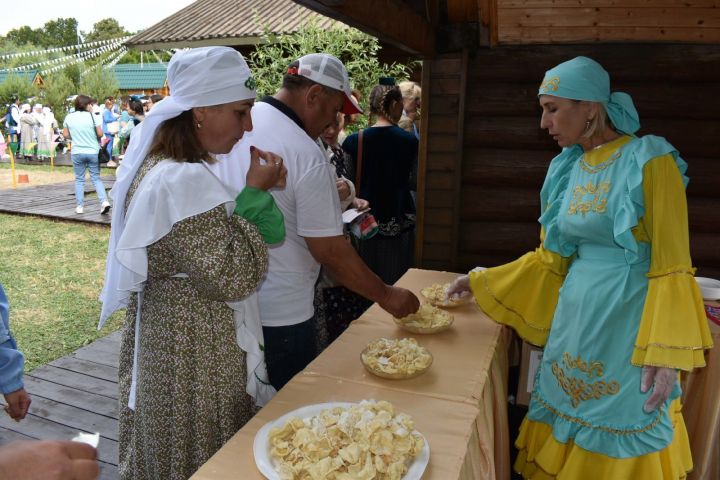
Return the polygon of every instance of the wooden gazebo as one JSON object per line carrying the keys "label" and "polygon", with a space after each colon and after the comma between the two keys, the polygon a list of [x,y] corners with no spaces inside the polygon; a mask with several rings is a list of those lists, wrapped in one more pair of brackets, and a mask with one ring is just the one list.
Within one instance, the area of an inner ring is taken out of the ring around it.
{"label": "wooden gazebo", "polygon": [[611,73],[612,88],[632,94],[644,125],[640,132],[664,136],[677,147],[690,166],[689,202],[692,257],[700,275],[720,278],[720,145],[716,142],[720,129],[720,21],[717,0],[701,0],[689,2],[630,0],[621,3],[610,0],[294,0],[300,4],[379,37],[383,41],[423,58],[423,99],[419,197],[417,259],[419,267],[463,271],[476,265],[493,266],[510,260],[538,245],[539,190],[549,161],[559,149],[540,127],[536,90],[545,70],[578,54],[595,58]]}

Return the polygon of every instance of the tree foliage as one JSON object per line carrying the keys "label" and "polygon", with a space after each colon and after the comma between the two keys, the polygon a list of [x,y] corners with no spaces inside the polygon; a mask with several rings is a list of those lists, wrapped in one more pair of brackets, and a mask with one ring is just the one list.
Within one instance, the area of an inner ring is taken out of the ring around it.
{"label": "tree foliage", "polygon": [[56,20],[51,20],[45,23],[43,28],[44,34],[44,43],[41,44],[47,48],[52,47],[73,45],[78,43],[78,21],[74,18],[59,18]]}
{"label": "tree foliage", "polygon": [[43,105],[49,106],[53,111],[58,122],[61,126],[66,114],[66,99],[75,93],[77,90],[72,80],[63,72],[59,72],[45,77],[45,85],[41,93]]}
{"label": "tree foliage", "polygon": [[104,68],[96,68],[91,70],[81,79],[79,93],[87,95],[97,100],[101,103],[107,96],[119,96],[119,88],[117,80],[114,74],[110,71]]}
{"label": "tree foliage", "polygon": [[33,29],[27,25],[9,31],[6,38],[16,45],[21,46],[26,45],[39,46],[43,48],[48,48],[72,45],[77,43],[77,29],[78,23],[75,18],[56,18],[58,19],[46,22],[42,28]]}
{"label": "tree foliage", "polygon": [[[38,88],[27,79],[27,77],[21,74],[10,74],[0,86],[0,101],[2,105],[9,103],[11,98],[15,95],[17,95],[21,103],[25,103],[30,99],[36,97],[38,93]],[[0,115],[4,115],[4,110]]]}
{"label": "tree foliage", "polygon": [[41,41],[42,33],[41,29],[33,29],[28,26],[22,26],[17,29],[13,29],[8,32],[7,37],[8,39],[17,45],[25,45],[27,44],[40,45]]}
{"label": "tree foliage", "polygon": [[108,40],[124,36],[130,34],[121,26],[120,26],[117,20],[113,18],[106,18],[96,22],[93,26],[93,30],[85,35],[84,36],[84,41],[89,42],[101,40]]}
{"label": "tree foliage", "polygon": [[266,29],[262,43],[250,55],[248,61],[257,82],[257,91],[260,96],[272,94],[279,88],[288,65],[293,61],[304,55],[311,53],[329,53],[340,59],[347,68],[352,85],[363,94],[361,103],[366,103],[370,91],[382,76],[393,76],[399,80],[408,78],[413,66],[395,63],[389,64],[380,63],[377,56],[381,47],[377,39],[354,28],[336,27],[327,30],[320,27],[315,23],[309,23],[298,30],[295,34],[274,35]]}

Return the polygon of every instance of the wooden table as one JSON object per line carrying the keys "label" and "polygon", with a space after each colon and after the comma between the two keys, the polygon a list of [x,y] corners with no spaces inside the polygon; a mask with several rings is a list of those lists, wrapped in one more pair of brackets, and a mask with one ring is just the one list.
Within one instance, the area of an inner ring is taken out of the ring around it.
{"label": "wooden table", "polygon": [[[266,423],[302,406],[333,401],[357,402],[364,399],[386,400],[414,418],[417,430],[424,434],[430,446],[430,461],[422,479],[429,480],[510,478],[509,449],[506,402],[507,361],[506,346],[508,338],[504,329],[492,321],[472,303],[450,310],[456,321],[451,329],[434,335],[414,335],[397,328],[389,315],[375,304],[315,360],[296,376],[247,424],[192,477],[196,480],[263,479],[255,464],[252,447],[256,432]],[[434,363],[428,372],[414,379],[398,381],[379,378],[367,373],[358,357],[369,341],[380,337],[391,338],[414,337],[434,355]],[[410,269],[397,284],[418,294],[423,287],[436,283],[446,283],[457,277],[455,273]]]}

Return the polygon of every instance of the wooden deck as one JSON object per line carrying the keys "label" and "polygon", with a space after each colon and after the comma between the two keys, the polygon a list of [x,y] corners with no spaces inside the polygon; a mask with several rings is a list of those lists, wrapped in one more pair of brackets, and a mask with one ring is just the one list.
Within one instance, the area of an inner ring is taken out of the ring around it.
{"label": "wooden deck", "polygon": [[[120,342],[120,330],[77,350],[69,355],[37,368],[24,377],[25,387],[32,398],[29,414],[20,422],[15,422],[0,410],[0,445],[16,440],[41,439],[70,439],[81,431],[91,433],[99,432],[101,437],[98,447],[98,456],[101,466],[100,480],[116,480],[118,476],[118,365]],[[0,404],[4,404],[4,400],[0,395]]]}
{"label": "wooden deck", "polygon": [[[23,188],[0,190],[0,212],[4,213],[33,215],[64,220],[110,225],[111,214],[100,215],[100,203],[94,193],[94,188],[90,180],[86,178],[85,187],[86,196],[84,203],[84,214],[75,214],[74,181]],[[107,191],[114,185],[115,175],[100,176]]]}

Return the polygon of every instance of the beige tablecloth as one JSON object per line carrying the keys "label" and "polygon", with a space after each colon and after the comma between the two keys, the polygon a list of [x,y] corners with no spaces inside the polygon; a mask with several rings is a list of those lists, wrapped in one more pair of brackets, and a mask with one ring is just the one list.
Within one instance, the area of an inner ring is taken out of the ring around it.
{"label": "beige tablecloth", "polygon": [[[394,324],[390,315],[374,305],[302,372],[295,377],[246,425],[191,478],[196,480],[249,479],[264,479],[256,467],[252,447],[255,434],[264,424],[305,405],[337,401],[356,402],[365,399],[388,400],[399,410],[414,417],[417,430],[424,434],[430,446],[430,461],[423,480],[480,479],[510,479],[509,448],[506,402],[508,332],[487,318],[473,303],[450,310],[456,319],[452,329],[435,335],[415,335],[401,330]],[[360,353],[370,341],[380,337],[391,338],[414,337],[434,355],[434,363],[428,372],[414,379],[398,381],[379,378],[367,373],[360,361]],[[458,275],[453,273],[411,269],[398,283],[419,295],[421,289],[434,283],[447,283]]]}

